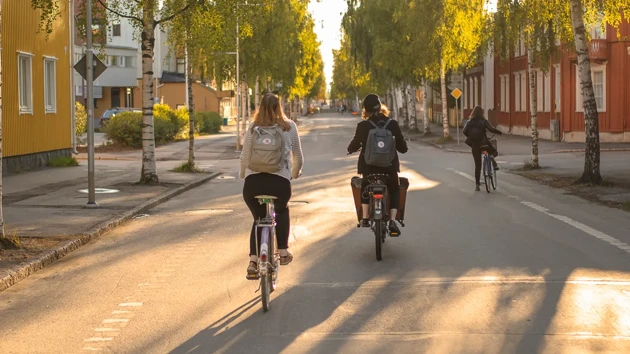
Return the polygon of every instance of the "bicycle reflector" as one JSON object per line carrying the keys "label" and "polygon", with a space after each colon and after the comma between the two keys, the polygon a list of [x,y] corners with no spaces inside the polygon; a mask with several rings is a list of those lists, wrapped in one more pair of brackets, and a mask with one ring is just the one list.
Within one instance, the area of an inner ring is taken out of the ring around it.
{"label": "bicycle reflector", "polygon": [[373,195],[374,199],[383,199],[383,195],[381,194],[375,194]]}
{"label": "bicycle reflector", "polygon": [[262,262],[266,262],[267,260],[267,255],[268,254],[265,253],[261,254],[261,260]]}

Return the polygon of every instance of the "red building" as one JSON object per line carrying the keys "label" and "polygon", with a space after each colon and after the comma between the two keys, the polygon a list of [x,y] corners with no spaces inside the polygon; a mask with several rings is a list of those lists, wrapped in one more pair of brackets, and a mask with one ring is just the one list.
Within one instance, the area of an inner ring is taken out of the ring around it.
{"label": "red building", "polygon": [[[467,71],[464,77],[464,113],[467,117],[474,105],[479,103],[485,109],[491,122],[503,131],[517,135],[529,136],[531,132],[529,96],[529,73],[527,69],[527,57],[524,43],[519,43],[507,61],[503,61],[498,57],[488,59],[482,64]],[[621,24],[619,40],[616,29],[609,26],[604,34],[599,28],[594,28],[591,32],[592,39],[589,46],[593,84],[599,115],[600,137],[602,142],[630,142],[630,24],[626,21]],[[585,140],[584,121],[576,58],[573,50],[566,50],[560,58],[549,63],[547,70],[536,70],[537,103],[539,135],[541,139],[560,140],[570,142],[581,142]],[[483,85],[489,82],[494,86],[490,90]]]}

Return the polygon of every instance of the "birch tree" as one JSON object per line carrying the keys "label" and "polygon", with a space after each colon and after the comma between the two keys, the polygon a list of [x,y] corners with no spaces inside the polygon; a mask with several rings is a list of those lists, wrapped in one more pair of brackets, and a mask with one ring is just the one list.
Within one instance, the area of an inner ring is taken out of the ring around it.
{"label": "birch tree", "polygon": [[[5,233],[3,213],[3,197],[2,160],[2,107],[2,60],[0,55],[0,249],[10,248],[11,242],[6,238]],[[2,0],[0,0],[0,52],[1,54],[2,42]]]}

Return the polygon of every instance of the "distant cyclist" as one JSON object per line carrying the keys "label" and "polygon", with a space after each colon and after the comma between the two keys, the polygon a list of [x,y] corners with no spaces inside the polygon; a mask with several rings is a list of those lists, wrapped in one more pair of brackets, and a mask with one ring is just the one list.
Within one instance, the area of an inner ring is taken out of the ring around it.
{"label": "distant cyclist", "polygon": [[[390,215],[389,230],[392,235],[400,235],[400,230],[395,221],[400,201],[400,187],[398,175],[400,171],[400,164],[397,152],[404,153],[408,151],[407,145],[397,121],[389,119],[389,111],[387,107],[381,103],[380,98],[374,94],[370,94],[365,97],[363,104],[362,121],[358,123],[354,137],[347,149],[350,154],[362,149],[358,161],[358,173],[363,175],[361,191],[364,191],[369,184],[367,176],[371,174],[388,174],[387,188],[390,196]],[[366,151],[370,149],[367,145],[369,132],[379,126],[390,131],[394,138],[395,142],[395,151],[393,151],[393,158],[389,167],[382,167],[370,165],[366,162]],[[369,196],[362,194],[361,200],[362,206],[362,227],[369,227]]]}
{"label": "distant cyclist", "polygon": [[482,161],[482,146],[486,146],[484,149],[490,154],[493,166],[495,170],[500,170],[494,157],[498,156],[498,152],[490,142],[486,135],[486,130],[502,136],[502,132],[493,127],[485,118],[483,109],[479,106],[476,106],[473,110],[463,129],[463,133],[467,138],[465,143],[471,147],[475,166],[475,171],[476,191],[480,191],[480,177]]}
{"label": "distant cyclist", "polygon": [[259,195],[269,195],[277,197],[274,203],[276,216],[276,236],[281,265],[288,265],[293,259],[292,254],[288,252],[288,244],[290,229],[290,220],[288,204],[292,194],[291,185],[291,180],[300,177],[303,164],[303,156],[300,139],[296,124],[285,116],[278,96],[272,93],[265,93],[262,98],[260,105],[253,118],[253,122],[246,131],[244,144],[240,160],[240,178],[245,180],[243,191],[243,198],[251,212],[254,220],[250,235],[250,260],[247,270],[249,276],[257,275],[257,255],[255,235],[256,220],[266,217],[266,206],[260,204],[255,197]]}

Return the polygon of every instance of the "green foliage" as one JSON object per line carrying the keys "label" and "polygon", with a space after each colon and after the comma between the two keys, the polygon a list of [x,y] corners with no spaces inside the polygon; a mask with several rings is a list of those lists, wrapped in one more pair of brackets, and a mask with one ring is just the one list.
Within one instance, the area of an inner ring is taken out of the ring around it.
{"label": "green foliage", "polygon": [[199,173],[204,172],[195,165],[191,165],[189,162],[185,162],[180,165],[174,168],[172,172],[187,173]]}
{"label": "green foliage", "polygon": [[[138,112],[122,112],[111,118],[107,125],[103,129],[106,135],[106,138],[116,144],[138,148],[142,146],[142,114]],[[161,105],[159,104],[154,106],[154,124],[155,140],[157,144],[165,144],[176,140],[181,137],[187,137],[188,123],[188,116],[182,112],[173,110],[167,105]]]}
{"label": "green foliage", "polygon": [[223,120],[219,114],[215,112],[195,112],[195,129],[197,133],[202,134],[216,134],[221,132],[221,128]]}
{"label": "green foliage", "polygon": [[75,104],[75,130],[76,142],[80,142],[82,136],[87,130],[87,114],[84,106],[81,103],[77,102]]}
{"label": "green foliage", "polygon": [[51,158],[48,162],[48,166],[53,168],[60,167],[68,167],[79,166],[79,164],[77,160],[73,157],[67,156],[58,156]]}

